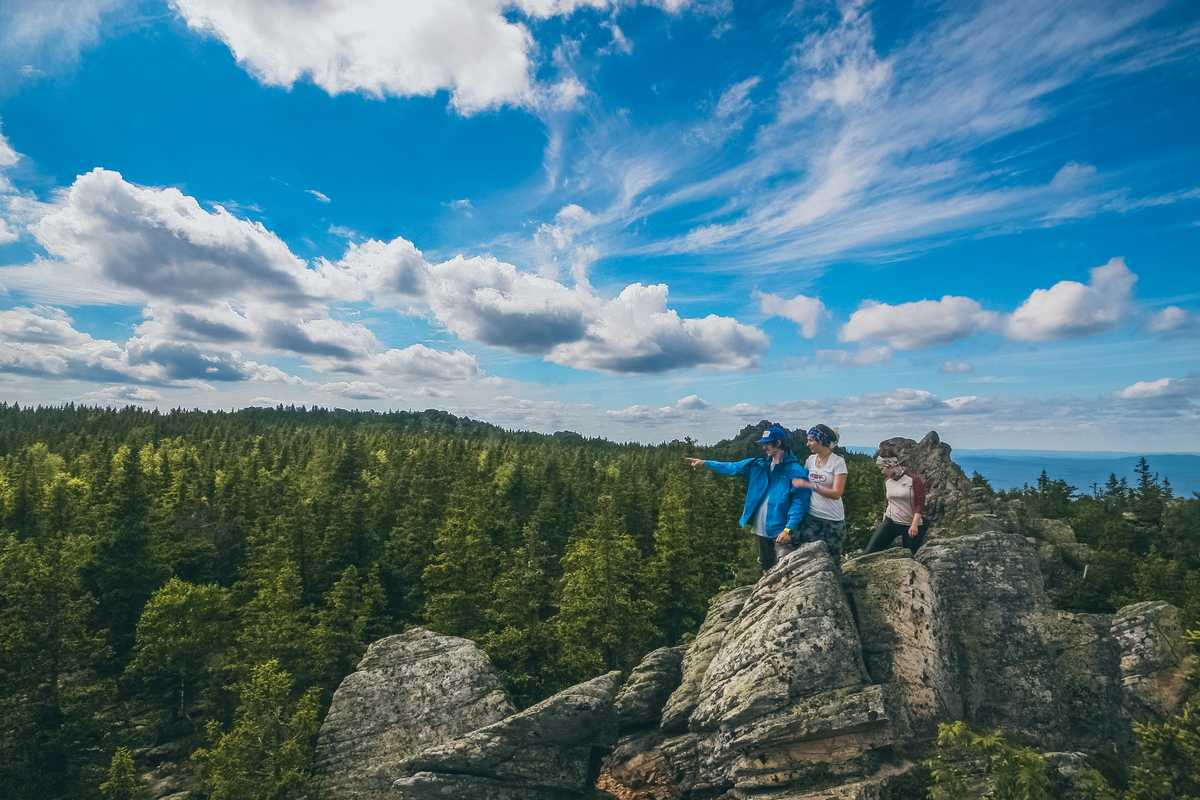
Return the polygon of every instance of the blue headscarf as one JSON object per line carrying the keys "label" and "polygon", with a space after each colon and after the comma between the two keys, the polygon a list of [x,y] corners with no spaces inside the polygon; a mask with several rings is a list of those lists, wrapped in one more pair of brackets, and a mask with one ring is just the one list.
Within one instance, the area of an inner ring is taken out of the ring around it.
{"label": "blue headscarf", "polygon": [[807,429],[807,437],[816,441],[825,447],[831,447],[836,438],[835,432],[826,425],[820,424]]}

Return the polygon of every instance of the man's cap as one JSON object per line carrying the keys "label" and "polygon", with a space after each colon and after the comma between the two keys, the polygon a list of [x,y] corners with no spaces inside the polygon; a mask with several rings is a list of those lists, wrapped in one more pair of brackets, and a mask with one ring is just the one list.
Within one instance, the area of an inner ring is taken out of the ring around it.
{"label": "man's cap", "polygon": [[788,441],[789,437],[788,431],[782,426],[778,424],[774,424],[764,431],[761,437],[755,444],[763,445],[774,442],[784,444]]}

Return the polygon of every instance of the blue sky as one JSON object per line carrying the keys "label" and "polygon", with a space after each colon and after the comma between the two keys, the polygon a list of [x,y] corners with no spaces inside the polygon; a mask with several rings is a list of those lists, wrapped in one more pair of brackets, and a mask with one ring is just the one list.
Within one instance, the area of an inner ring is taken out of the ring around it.
{"label": "blue sky", "polygon": [[447,0],[434,4],[295,0],[0,0],[0,398],[25,403],[76,402],[222,408],[277,402],[380,409],[438,407],[516,428],[569,429],[621,439],[720,438],[766,416],[796,426],[829,422],[853,445],[935,429],[959,447],[1200,451],[1200,104],[1200,8],[1189,2],[756,2],[732,0]]}

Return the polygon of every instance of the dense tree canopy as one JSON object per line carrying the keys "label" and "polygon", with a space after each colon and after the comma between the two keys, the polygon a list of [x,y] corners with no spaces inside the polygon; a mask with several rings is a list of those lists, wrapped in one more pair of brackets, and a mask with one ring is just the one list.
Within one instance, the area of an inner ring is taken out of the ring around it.
{"label": "dense tree canopy", "polygon": [[[439,412],[383,414],[280,407],[224,413],[66,407],[26,409],[0,403],[0,796],[15,799],[137,797],[134,762],[139,751],[164,740],[191,742],[183,762],[217,798],[298,797],[315,724],[334,689],[373,639],[417,624],[480,641],[522,707],[600,671],[630,668],[643,653],[693,635],[713,594],[756,577],[756,544],[738,525],[743,482],[684,468],[683,456],[734,459],[754,455],[752,429],[708,449],[687,440],[655,446],[621,445],[571,434],[513,433]],[[1102,554],[1086,580],[1065,587],[1064,602],[1100,612],[1136,599],[1162,597],[1183,607],[1193,625],[1200,611],[1200,551],[1195,540],[1200,502],[1174,499],[1166,483],[1147,473],[1133,488],[1118,481],[1084,496],[1048,477],[1019,494],[1031,513],[1066,518]],[[848,454],[848,548],[863,544],[883,505],[881,477],[866,457]]]}

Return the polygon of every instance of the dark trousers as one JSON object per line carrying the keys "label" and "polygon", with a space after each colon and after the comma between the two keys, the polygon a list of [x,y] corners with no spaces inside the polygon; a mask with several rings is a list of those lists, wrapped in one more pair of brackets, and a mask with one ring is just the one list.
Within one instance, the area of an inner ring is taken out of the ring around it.
{"label": "dark trousers", "polygon": [[918,527],[918,533],[915,538],[908,536],[908,530],[909,526],[885,517],[881,523],[876,527],[866,548],[866,553],[874,553],[891,547],[894,540],[897,536],[901,537],[903,543],[914,555],[924,542],[927,534],[927,525],[923,524]]}
{"label": "dark trousers", "polygon": [[758,541],[759,547],[759,562],[763,572],[765,573],[773,567],[777,560],[774,541],[768,538],[756,535],[755,537]]}

